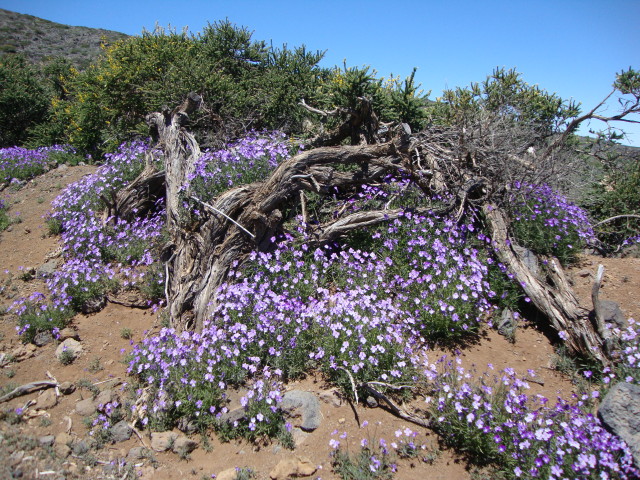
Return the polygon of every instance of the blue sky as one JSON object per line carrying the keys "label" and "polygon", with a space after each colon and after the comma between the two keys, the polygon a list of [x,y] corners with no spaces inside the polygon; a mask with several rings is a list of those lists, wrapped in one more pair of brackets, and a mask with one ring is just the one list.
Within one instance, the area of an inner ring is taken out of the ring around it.
{"label": "blue sky", "polygon": [[[408,75],[413,67],[418,67],[417,79],[433,99],[439,96],[443,89],[466,85],[473,81],[481,81],[496,67],[516,68],[528,83],[535,84],[564,98],[572,98],[582,103],[584,108],[594,106],[609,93],[615,73],[632,66],[640,69],[640,0],[470,0],[446,1],[412,0],[380,1],[290,0],[284,1],[234,0],[156,1],[138,0],[79,1],[75,0],[0,0],[0,8],[26,13],[64,24],[110,29],[130,34],[138,34],[145,28],[152,31],[156,24],[199,32],[206,23],[226,18],[253,31],[255,39],[293,46],[304,44],[311,50],[327,50],[323,65],[341,65],[345,58],[350,66],[370,65],[382,75]],[[640,127],[626,125],[630,144],[640,147]],[[613,103],[605,113],[613,114],[616,110]]]}

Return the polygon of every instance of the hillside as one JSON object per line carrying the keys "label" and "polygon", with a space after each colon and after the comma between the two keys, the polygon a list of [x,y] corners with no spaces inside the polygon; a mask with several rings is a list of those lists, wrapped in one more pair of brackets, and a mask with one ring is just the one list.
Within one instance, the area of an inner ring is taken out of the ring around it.
{"label": "hillside", "polygon": [[66,58],[79,68],[84,68],[101,52],[100,46],[102,42],[112,43],[127,37],[127,35],[114,31],[77,26],[64,25],[33,16],[0,9],[0,54],[10,54],[21,53],[25,55],[30,62],[39,63],[50,57],[61,56]]}

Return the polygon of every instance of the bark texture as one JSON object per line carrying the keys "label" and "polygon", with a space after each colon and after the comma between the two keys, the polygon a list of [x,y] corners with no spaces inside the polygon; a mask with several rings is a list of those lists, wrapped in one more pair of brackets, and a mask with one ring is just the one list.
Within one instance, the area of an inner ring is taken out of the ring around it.
{"label": "bark texture", "polygon": [[[400,173],[408,178],[426,195],[439,194],[451,199],[438,213],[462,218],[471,208],[485,213],[499,260],[509,268],[532,301],[566,343],[571,352],[593,357],[606,364],[608,360],[601,332],[589,319],[590,308],[580,305],[558,261],[550,258],[545,278],[529,269],[509,237],[508,218],[496,201],[516,175],[524,176],[539,167],[536,158],[525,156],[527,142],[521,137],[493,135],[489,141],[477,131],[439,128],[413,135],[405,125],[378,130],[378,122],[365,99],[336,131],[321,135],[312,142],[317,146],[285,161],[264,181],[235,187],[212,199],[197,198],[186,184],[200,154],[197,142],[185,128],[189,115],[199,106],[200,98],[192,93],[177,109],[150,114],[147,120],[164,156],[165,172],[158,172],[149,166],[130,186],[124,189],[109,204],[108,215],[130,216],[145,209],[164,183],[170,242],[166,245],[163,259],[166,263],[166,295],[172,325],[179,329],[200,329],[216,306],[216,292],[226,279],[230,269],[242,262],[251,251],[272,248],[271,238],[281,231],[286,210],[301,201],[306,216],[305,191],[326,196],[339,192],[356,191],[359,186],[379,182],[387,175]],[[369,227],[398,218],[403,210],[384,208],[336,216],[322,224],[308,226],[312,244],[321,245],[336,240],[354,230]],[[206,214],[194,217],[187,206],[195,203]],[[349,138],[353,145],[338,145]],[[504,167],[515,165],[510,171]]]}

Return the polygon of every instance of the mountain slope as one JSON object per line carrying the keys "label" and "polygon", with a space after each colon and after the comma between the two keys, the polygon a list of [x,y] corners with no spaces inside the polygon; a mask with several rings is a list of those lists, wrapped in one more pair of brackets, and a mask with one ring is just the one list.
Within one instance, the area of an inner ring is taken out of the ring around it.
{"label": "mountain slope", "polygon": [[102,42],[113,43],[129,36],[125,34],[108,30],[64,25],[33,16],[0,9],[0,55],[21,53],[25,55],[30,62],[39,63],[50,57],[61,56],[66,58],[77,67],[82,68],[86,67],[101,51],[100,46]]}

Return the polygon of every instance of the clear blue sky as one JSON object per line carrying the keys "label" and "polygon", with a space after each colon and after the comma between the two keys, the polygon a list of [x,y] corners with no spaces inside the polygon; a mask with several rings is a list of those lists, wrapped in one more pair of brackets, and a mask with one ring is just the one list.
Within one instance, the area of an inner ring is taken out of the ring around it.
{"label": "clear blue sky", "polygon": [[[565,98],[573,98],[582,103],[584,108],[594,106],[609,93],[615,73],[632,66],[640,69],[640,0],[460,0],[456,1],[402,0],[389,1],[309,0],[207,0],[184,1],[146,0],[0,0],[0,8],[26,13],[64,24],[110,29],[130,34],[138,34],[145,28],[152,31],[156,24],[199,32],[206,23],[226,18],[254,31],[254,38],[292,46],[304,44],[311,50],[327,50],[324,66],[341,65],[344,58],[350,66],[369,65],[383,75],[408,75],[413,67],[418,67],[417,79],[434,99],[445,89],[484,79],[497,66],[517,69],[528,83],[538,85]],[[630,134],[629,143],[640,147],[640,127],[626,127]],[[606,113],[612,113],[616,110],[613,104]]]}

